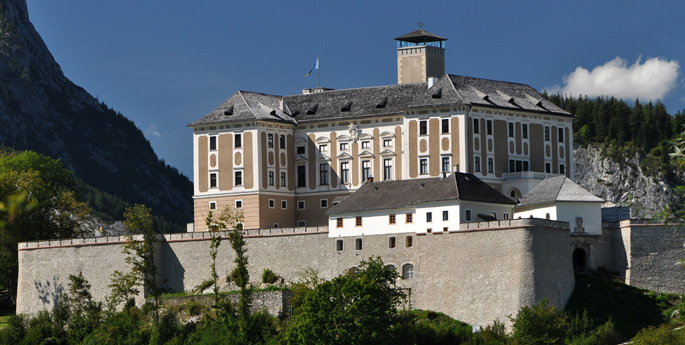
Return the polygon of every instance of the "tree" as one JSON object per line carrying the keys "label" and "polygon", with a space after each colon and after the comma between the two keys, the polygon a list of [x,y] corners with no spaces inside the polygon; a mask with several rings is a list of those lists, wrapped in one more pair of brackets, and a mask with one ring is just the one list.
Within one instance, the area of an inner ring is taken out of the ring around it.
{"label": "tree", "polygon": [[[127,208],[124,215],[125,219],[124,224],[128,233],[122,251],[126,256],[126,263],[131,266],[131,271],[124,273],[117,270],[112,274],[110,286],[113,290],[109,297],[110,310],[115,309],[121,302],[125,301],[139,293],[137,286],[142,286],[144,290],[155,298],[155,309],[158,303],[159,290],[156,283],[157,273],[157,268],[154,261],[154,244],[157,234],[153,226],[153,221],[149,208],[143,205],[137,204],[132,207]],[[134,238],[134,233],[142,234],[142,238]]]}
{"label": "tree", "polygon": [[404,298],[404,294],[395,284],[398,275],[394,269],[386,267],[379,258],[372,258],[367,261],[362,261],[357,272],[338,277],[320,284],[304,297],[293,318],[293,322],[287,333],[288,344],[321,344],[325,343],[346,344],[370,344],[387,343],[391,335],[391,327],[396,320],[398,303]]}
{"label": "tree", "polygon": [[0,290],[8,289],[14,290],[18,269],[16,248],[18,242],[48,239],[79,237],[90,235],[78,225],[89,217],[89,208],[78,198],[72,173],[63,167],[60,161],[30,151],[18,152],[0,150],[0,201],[4,201],[4,207],[0,211],[0,259]]}

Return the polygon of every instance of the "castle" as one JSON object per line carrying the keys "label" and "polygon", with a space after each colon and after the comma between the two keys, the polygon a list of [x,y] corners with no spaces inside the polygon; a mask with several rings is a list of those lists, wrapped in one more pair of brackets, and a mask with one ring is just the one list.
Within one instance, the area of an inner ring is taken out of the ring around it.
{"label": "castle", "polygon": [[[509,324],[508,316],[516,314],[520,308],[545,298],[562,307],[574,290],[574,271],[605,267],[620,274],[630,284],[661,291],[683,293],[685,274],[675,263],[685,256],[682,244],[685,232],[676,226],[627,219],[614,209],[602,210],[602,201],[574,183],[572,115],[556,106],[528,85],[444,74],[445,38],[420,30],[397,38],[398,85],[341,90],[305,89],[302,95],[280,96],[238,91],[212,112],[189,125],[193,130],[195,220],[188,233],[160,235],[154,247],[161,289],[188,292],[209,276],[209,234],[204,223],[207,212],[228,206],[242,211],[252,280],[267,267],[289,281],[296,281],[311,267],[323,278],[330,279],[358,266],[359,261],[376,255],[401,273],[397,284],[407,290],[409,307],[439,311],[476,326],[499,320]],[[121,249],[123,237],[109,237],[20,243],[17,313],[31,313],[50,308],[67,288],[70,274],[81,272],[91,282],[94,299],[105,299],[112,271],[127,269]],[[224,273],[232,266],[233,254],[228,246],[219,247],[217,270]],[[142,291],[137,303],[144,302]]]}

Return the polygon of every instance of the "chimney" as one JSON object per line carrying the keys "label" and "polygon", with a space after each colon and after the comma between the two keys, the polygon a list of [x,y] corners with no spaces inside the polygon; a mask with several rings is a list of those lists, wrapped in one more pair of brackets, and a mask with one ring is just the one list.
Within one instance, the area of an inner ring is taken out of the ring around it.
{"label": "chimney", "polygon": [[372,183],[373,181],[373,177],[368,177],[366,181],[369,183]]}

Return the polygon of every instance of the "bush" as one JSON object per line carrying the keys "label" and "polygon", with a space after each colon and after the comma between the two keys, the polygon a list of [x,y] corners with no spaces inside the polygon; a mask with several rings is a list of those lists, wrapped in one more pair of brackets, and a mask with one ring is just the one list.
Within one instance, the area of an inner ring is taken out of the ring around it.
{"label": "bush", "polygon": [[651,327],[641,330],[633,340],[632,339],[634,345],[676,345],[685,343],[685,329],[682,328],[674,330],[672,325],[668,324],[663,324],[658,327]]}
{"label": "bush", "polygon": [[266,284],[273,284],[277,282],[280,277],[275,273],[269,269],[265,268],[262,274],[262,282]]}

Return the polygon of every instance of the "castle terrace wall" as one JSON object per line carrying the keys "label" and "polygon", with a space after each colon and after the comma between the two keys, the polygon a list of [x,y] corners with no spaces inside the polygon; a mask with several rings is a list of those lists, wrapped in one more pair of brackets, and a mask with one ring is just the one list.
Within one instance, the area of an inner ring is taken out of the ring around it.
{"label": "castle terrace wall", "polygon": [[623,274],[627,284],[659,292],[685,294],[685,271],[680,264],[680,260],[685,259],[685,226],[673,224],[651,223],[647,220],[626,220],[618,223],[618,228],[613,228],[617,251],[624,250],[627,261],[623,267],[616,267],[618,272]]}
{"label": "castle terrace wall", "polygon": [[[252,281],[259,281],[264,268],[269,268],[288,281],[298,281],[309,267],[317,271],[321,278],[332,279],[372,256],[380,256],[386,264],[393,264],[399,271],[406,264],[414,265],[414,279],[399,279],[398,285],[411,290],[411,308],[436,310],[475,325],[486,325],[497,319],[509,324],[508,316],[516,314],[521,307],[545,298],[559,306],[564,306],[574,286],[567,223],[535,219],[512,220],[462,224],[458,231],[418,236],[414,233],[352,237],[330,238],[326,228],[309,228],[249,230],[245,232]],[[93,297],[101,301],[109,292],[109,278],[114,269],[127,270],[121,248],[123,238],[111,238],[23,243],[19,245],[20,280],[17,313],[32,313],[51,308],[60,291],[68,291],[68,276],[82,271],[91,284]],[[160,287],[170,291],[190,291],[210,275],[209,239],[211,232],[162,235],[156,245]],[[233,252],[226,240],[219,248],[217,270],[222,277],[233,267]],[[389,248],[389,237],[396,237],[396,248]],[[355,250],[356,239],[362,239],[362,250]],[[338,251],[337,240],[343,241],[343,249]],[[406,236],[411,236],[411,247],[407,246]]]}

